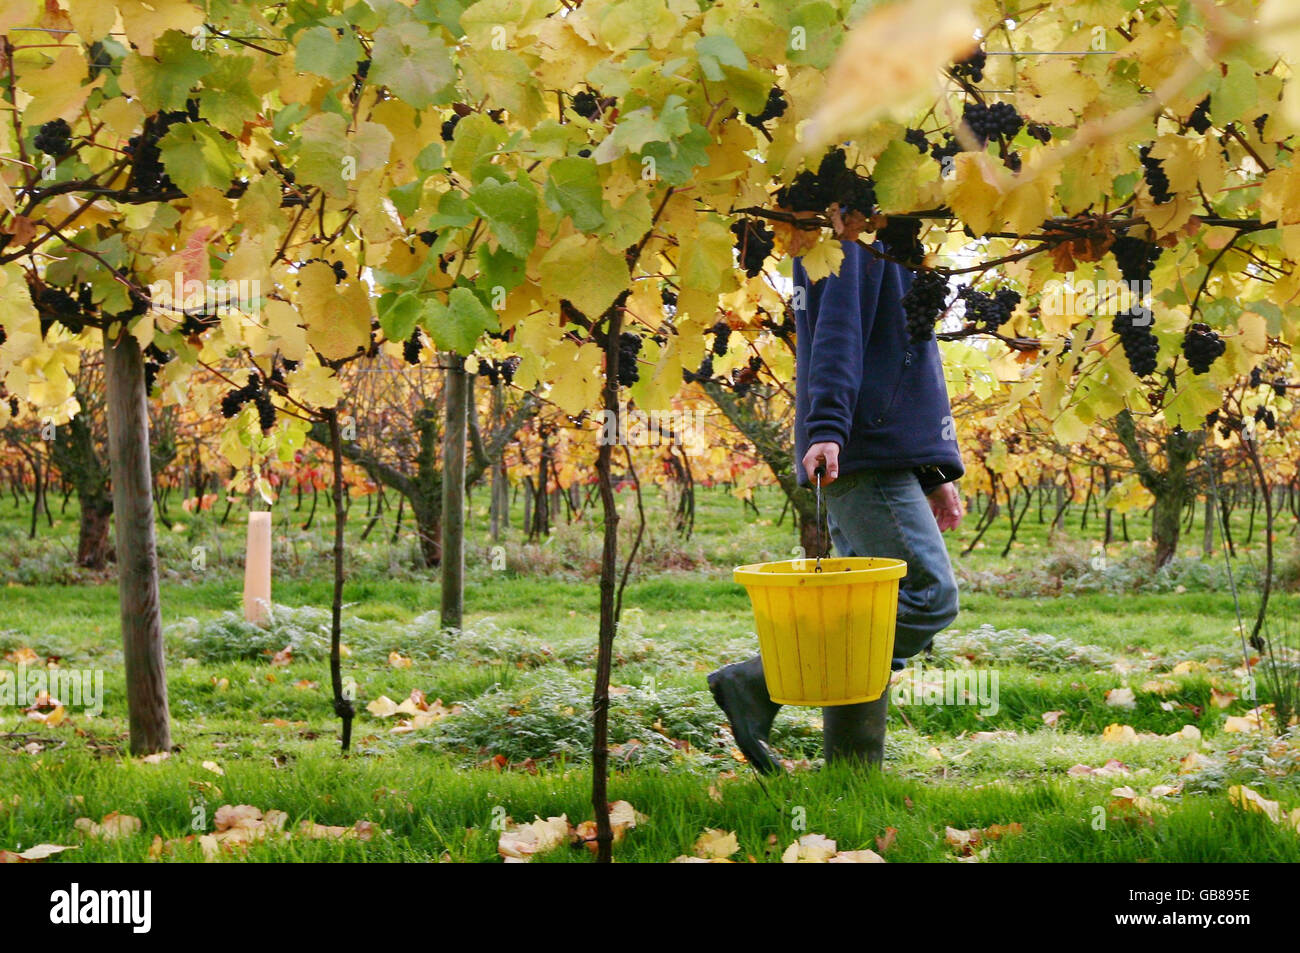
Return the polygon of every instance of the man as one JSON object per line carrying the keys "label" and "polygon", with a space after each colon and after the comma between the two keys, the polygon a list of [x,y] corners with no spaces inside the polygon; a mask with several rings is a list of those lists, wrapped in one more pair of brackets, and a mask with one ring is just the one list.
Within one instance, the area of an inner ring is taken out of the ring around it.
{"label": "man", "polygon": [[[906,659],[928,648],[935,634],[950,625],[959,610],[956,584],[941,532],[957,527],[964,513],[953,482],[964,474],[937,344],[933,334],[921,345],[911,341],[900,302],[915,276],[908,268],[881,259],[856,242],[841,242],[845,257],[838,273],[811,283],[799,257],[793,263],[796,309],[796,470],[800,485],[809,485],[819,468],[833,547],[842,555],[898,558],[907,562],[907,573],[901,581],[892,668],[901,670]],[[768,746],[768,733],[780,705],[770,700],[759,655],[709,674],[710,692],[729,719],[738,746],[757,771],[770,774],[779,768]],[[853,760],[876,764],[882,760],[889,690],[877,701],[823,708],[823,750],[828,761]]]}

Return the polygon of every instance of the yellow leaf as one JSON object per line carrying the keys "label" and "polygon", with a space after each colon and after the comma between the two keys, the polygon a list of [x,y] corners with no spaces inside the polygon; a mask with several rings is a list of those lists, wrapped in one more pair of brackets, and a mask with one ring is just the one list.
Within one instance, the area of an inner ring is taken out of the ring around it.
{"label": "yellow leaf", "polygon": [[339,283],[331,266],[322,261],[314,261],[301,268],[298,273],[299,286],[296,301],[298,309],[307,325],[306,340],[325,360],[340,360],[352,356],[370,345],[371,318],[367,286],[351,276]]}
{"label": "yellow leaf", "polygon": [[825,91],[819,98],[819,105],[803,129],[803,139],[790,154],[793,159],[819,152],[823,146],[860,132],[883,111],[907,113],[917,95],[934,93],[942,67],[972,48],[976,23],[968,0],[911,0],[876,5],[855,23],[825,77]]}
{"label": "yellow leaf", "polygon": [[65,47],[54,57],[52,62],[43,69],[25,71],[20,80],[21,88],[33,98],[23,112],[23,123],[35,126],[57,118],[73,121],[80,111],[91,91],[101,86],[105,79],[103,70],[88,84],[82,85],[87,78],[86,58],[80,50],[72,47]]}
{"label": "yellow leaf", "polygon": [[739,849],[738,840],[734,832],[729,832],[716,829],[706,829],[693,845],[693,852],[697,858],[726,858],[736,853]]}
{"label": "yellow leaf", "polygon": [[811,281],[817,281],[829,275],[838,273],[844,258],[842,242],[824,236],[816,245],[802,256],[802,263]]}

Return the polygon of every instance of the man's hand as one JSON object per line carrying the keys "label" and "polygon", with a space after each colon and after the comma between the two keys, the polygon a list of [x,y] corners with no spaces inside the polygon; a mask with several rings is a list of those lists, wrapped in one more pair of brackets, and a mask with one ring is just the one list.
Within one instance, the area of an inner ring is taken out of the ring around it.
{"label": "man's hand", "polygon": [[945,531],[956,528],[962,519],[964,512],[959,494],[954,483],[949,482],[942,485],[930,493],[927,497],[940,531]]}
{"label": "man's hand", "polygon": [[839,470],[838,458],[841,446],[833,442],[821,442],[810,445],[802,462],[809,480],[816,484],[817,480],[815,472],[819,466],[825,466],[825,474],[821,479],[821,486],[824,487],[834,482],[838,476]]}

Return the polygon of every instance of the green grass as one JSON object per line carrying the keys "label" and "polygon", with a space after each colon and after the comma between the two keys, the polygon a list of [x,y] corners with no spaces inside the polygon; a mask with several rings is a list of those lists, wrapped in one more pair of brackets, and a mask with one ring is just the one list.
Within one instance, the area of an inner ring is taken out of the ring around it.
{"label": "green grass", "polygon": [[[759,517],[722,491],[700,492],[695,538],[677,541],[651,499],[647,561],[628,586],[614,669],[612,794],[649,816],[616,848],[619,860],[667,860],[686,852],[706,826],[736,831],[744,856],[771,861],[802,832],[825,833],[845,849],[872,848],[890,826],[897,830],[889,861],[947,861],[956,856],[943,831],[1019,823],[1024,831],[992,844],[992,861],[1300,861],[1300,835],[1232,806],[1227,788],[1245,783],[1289,810],[1300,806],[1300,743],[1225,732],[1225,719],[1258,703],[1237,698],[1225,710],[1212,705],[1212,691],[1240,693],[1235,609],[1217,558],[1202,564],[1190,542],[1171,572],[1143,569],[1144,544],[1115,545],[1107,572],[1088,575],[1094,528],[1052,539],[1031,514],[1009,559],[999,558],[1005,527],[989,531],[986,547],[955,561],[963,582],[961,615],[937,641],[931,665],[997,672],[999,710],[983,716],[975,706],[905,706],[892,709],[885,772],[868,775],[820,762],[820,711],[786,708],[773,739],[795,770],[762,787],[735,757],[731,740],[704,684],[709,669],[755,651],[748,599],[729,577],[732,564],[788,555],[792,533],[773,492],[758,493]],[[437,575],[409,567],[410,539],[390,545],[391,523],[362,544],[353,510],[344,634],[362,706],[383,694],[399,702],[415,689],[463,710],[412,733],[392,733],[394,722],[360,711],[352,756],[340,758],[323,651],[328,603],[328,519],[298,530],[304,515],[281,510],[275,597],[277,620],[265,633],[241,624],[238,514],[224,528],[211,514],[160,535],[175,755],[158,765],[125,756],[126,717],[115,583],[65,566],[75,506],[28,542],[24,510],[5,500],[0,515],[0,652],[27,646],[69,668],[102,668],[107,700],[98,718],[71,708],[66,723],[51,727],[0,707],[0,850],[46,842],[78,845],[76,860],[145,860],[154,836],[173,839],[210,830],[217,806],[242,803],[288,812],[290,829],[303,820],[346,826],[365,818],[384,831],[368,842],[279,838],[249,848],[253,860],[493,860],[499,816],[590,818],[587,753],[597,591],[589,573],[598,542],[592,527],[564,526],[540,546],[506,535],[507,570],[494,572],[482,509],[474,503],[465,629],[447,633],[437,627]],[[1142,795],[1161,784],[1182,786],[1149,821],[1125,819],[1110,791],[1126,784]],[[80,836],[73,822],[114,811],[141,818],[142,834],[107,843]],[[1101,739],[1111,722],[1161,737],[1120,745]],[[1098,778],[1071,774],[1074,765],[1099,766],[1121,760],[1127,773]],[[1126,685],[1137,690],[1132,710],[1106,705],[1105,692]],[[1277,618],[1300,614],[1296,592],[1275,594]],[[540,858],[546,862],[586,861],[587,851],[564,848]],[[210,546],[204,571],[190,566],[192,545]],[[1199,769],[1182,775],[1181,760],[1193,749],[1204,755]],[[1202,742],[1166,737],[1186,725],[1199,727]],[[293,644],[291,665],[271,665],[270,653]],[[1205,663],[1190,675],[1168,675],[1177,661]],[[1173,683],[1167,695],[1141,690],[1152,679]],[[167,855],[170,860],[202,860],[191,846]],[[1255,596],[1245,572],[1243,611],[1252,612]],[[409,669],[388,665],[390,650],[412,659]],[[1283,527],[1280,559],[1295,550]],[[949,540],[955,554],[971,534]],[[1054,728],[1041,716],[1063,711]]]}

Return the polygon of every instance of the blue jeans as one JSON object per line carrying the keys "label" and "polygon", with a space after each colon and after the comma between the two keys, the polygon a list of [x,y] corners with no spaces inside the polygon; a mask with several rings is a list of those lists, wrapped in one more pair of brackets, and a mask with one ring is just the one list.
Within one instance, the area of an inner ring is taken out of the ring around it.
{"label": "blue jeans", "polygon": [[841,555],[897,558],[907,562],[907,573],[900,582],[893,669],[903,669],[906,660],[928,648],[935,634],[952,624],[958,612],[958,591],[949,556],[928,501],[915,474],[909,469],[868,470],[845,473],[822,491],[834,550]]}

